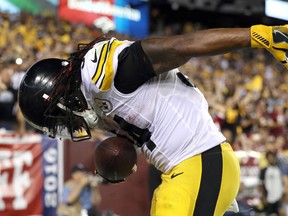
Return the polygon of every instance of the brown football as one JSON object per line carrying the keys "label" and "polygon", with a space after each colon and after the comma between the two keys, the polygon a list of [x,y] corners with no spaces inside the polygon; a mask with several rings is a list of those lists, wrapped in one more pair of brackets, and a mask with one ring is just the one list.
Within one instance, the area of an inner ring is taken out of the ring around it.
{"label": "brown football", "polygon": [[132,142],[125,138],[114,136],[116,137],[110,137],[104,140],[97,145],[95,151],[95,167],[97,173],[111,182],[119,182],[123,180],[136,171],[137,167],[137,153]]}

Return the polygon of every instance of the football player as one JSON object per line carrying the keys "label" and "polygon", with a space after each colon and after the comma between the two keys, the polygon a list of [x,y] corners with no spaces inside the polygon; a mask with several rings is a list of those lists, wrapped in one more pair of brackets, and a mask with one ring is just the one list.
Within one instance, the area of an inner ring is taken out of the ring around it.
{"label": "football player", "polygon": [[75,141],[91,138],[90,128],[99,128],[119,134],[126,133],[133,138],[149,161],[162,172],[162,183],[155,191],[152,203],[151,216],[186,216],[191,215],[204,216],[222,216],[236,196],[239,188],[240,178],[239,164],[229,143],[215,125],[208,111],[208,105],[203,95],[195,85],[187,79],[185,75],[179,72],[178,67],[184,64],[192,57],[207,56],[226,53],[240,48],[264,48],[271,52],[284,66],[288,67],[287,55],[288,45],[288,26],[275,26],[255,25],[250,28],[233,28],[211,29],[180,35],[165,37],[152,37],[137,41],[118,40],[114,38],[99,37],[87,45],[81,47],[67,59],[45,59],[35,63],[27,72],[21,84],[19,91],[19,101],[21,109],[27,121],[36,128],[53,137],[68,137]]}

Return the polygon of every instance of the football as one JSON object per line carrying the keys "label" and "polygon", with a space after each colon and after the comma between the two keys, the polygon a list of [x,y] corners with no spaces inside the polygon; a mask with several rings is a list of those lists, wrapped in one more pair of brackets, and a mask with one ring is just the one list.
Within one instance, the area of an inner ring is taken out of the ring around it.
{"label": "football", "polygon": [[113,183],[121,182],[130,175],[137,170],[137,153],[135,148],[132,142],[125,138],[121,137],[109,137],[98,144],[95,149],[95,163],[96,173],[103,177],[105,179]]}

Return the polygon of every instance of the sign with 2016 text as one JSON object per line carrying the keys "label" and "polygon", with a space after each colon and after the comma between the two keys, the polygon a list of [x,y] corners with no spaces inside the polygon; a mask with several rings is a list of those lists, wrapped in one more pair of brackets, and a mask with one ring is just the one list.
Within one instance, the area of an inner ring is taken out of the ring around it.
{"label": "sign with 2016 text", "polygon": [[12,133],[1,133],[0,136],[0,215],[10,216],[47,215],[51,216],[56,215],[56,211],[58,199],[58,156],[57,141],[37,134],[29,135],[20,138]]}

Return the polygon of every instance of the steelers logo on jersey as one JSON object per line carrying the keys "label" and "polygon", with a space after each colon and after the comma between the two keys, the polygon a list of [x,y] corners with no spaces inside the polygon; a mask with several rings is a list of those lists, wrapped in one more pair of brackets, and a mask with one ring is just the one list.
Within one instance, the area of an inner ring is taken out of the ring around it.
{"label": "steelers logo on jersey", "polygon": [[112,103],[108,100],[95,98],[94,100],[97,105],[104,113],[108,113],[111,112],[113,107],[112,108]]}

